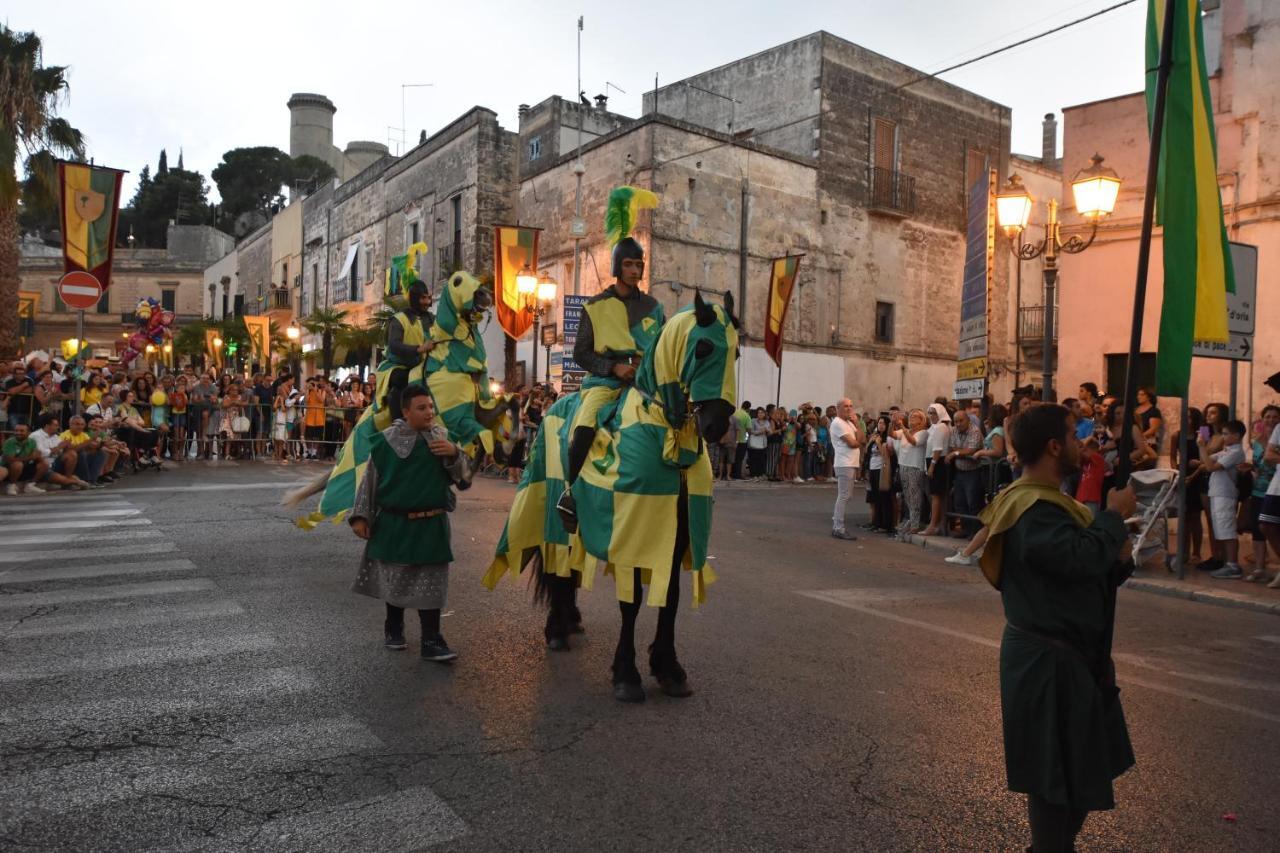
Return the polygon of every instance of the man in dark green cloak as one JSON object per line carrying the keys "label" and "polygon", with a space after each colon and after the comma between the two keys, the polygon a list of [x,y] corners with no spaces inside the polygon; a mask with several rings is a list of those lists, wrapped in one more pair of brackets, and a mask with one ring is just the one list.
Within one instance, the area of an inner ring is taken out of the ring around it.
{"label": "man in dark green cloak", "polygon": [[385,601],[384,643],[389,650],[404,650],[407,646],[404,634],[404,608],[418,608],[421,625],[421,655],[428,660],[447,663],[457,657],[440,633],[440,613],[446,601],[449,565],[452,560],[448,514],[457,505],[453,487],[469,488],[471,473],[468,456],[448,438],[447,430],[436,422],[431,395],[421,384],[406,387],[401,398],[404,417],[371,438],[367,465],[349,519],[354,532],[367,542],[353,591]]}
{"label": "man in dark green cloak", "polygon": [[1105,510],[1092,519],[1088,508],[1060,492],[1061,481],[1078,467],[1079,448],[1071,412],[1060,405],[1038,404],[1013,419],[1009,438],[1023,468],[1021,478],[1002,492],[979,516],[990,532],[981,563],[984,574],[1001,593],[1006,619],[1000,654],[1001,705],[1009,790],[1027,794],[1033,853],[1069,853],[1089,811],[1114,808],[1112,781],[1135,763],[1109,657],[1116,589],[1130,575],[1125,520],[1133,514],[1137,502],[1132,488],[1111,491]]}

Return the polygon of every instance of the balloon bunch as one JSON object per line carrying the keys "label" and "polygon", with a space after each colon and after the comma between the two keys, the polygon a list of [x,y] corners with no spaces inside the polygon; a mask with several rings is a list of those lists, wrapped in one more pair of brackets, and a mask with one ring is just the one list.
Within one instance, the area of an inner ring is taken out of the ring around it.
{"label": "balloon bunch", "polygon": [[140,299],[135,310],[136,329],[129,335],[126,347],[121,355],[121,361],[125,364],[129,363],[146,349],[147,345],[152,344],[159,350],[165,343],[171,341],[173,336],[171,328],[175,319],[175,313],[162,309],[159,302],[150,296]]}

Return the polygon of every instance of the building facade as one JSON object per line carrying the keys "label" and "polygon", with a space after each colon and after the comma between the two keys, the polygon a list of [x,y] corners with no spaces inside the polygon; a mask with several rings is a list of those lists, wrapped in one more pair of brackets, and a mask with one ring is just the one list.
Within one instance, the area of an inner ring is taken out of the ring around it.
{"label": "building facade", "polygon": [[[1280,324],[1280,160],[1274,155],[1280,142],[1280,6],[1246,0],[1203,2],[1207,61],[1218,146],[1218,179],[1228,239],[1258,247],[1256,332],[1251,341],[1252,361],[1238,363],[1237,415],[1247,420],[1275,396],[1262,382],[1280,368],[1280,337],[1269,332]],[[1146,107],[1143,92],[1064,109],[1064,182],[1095,152],[1101,152],[1123,181],[1117,206],[1089,251],[1062,259],[1060,348],[1061,388],[1072,393],[1080,381],[1093,381],[1114,393],[1120,393],[1128,345],[1148,151]],[[1161,228],[1153,237],[1139,380],[1150,385],[1154,376],[1163,282]],[[1233,361],[1205,358],[1193,359],[1190,396],[1192,406],[1231,399]],[[1178,401],[1161,401],[1168,425],[1178,424]],[[1065,188],[1064,207],[1068,222],[1072,217]]]}

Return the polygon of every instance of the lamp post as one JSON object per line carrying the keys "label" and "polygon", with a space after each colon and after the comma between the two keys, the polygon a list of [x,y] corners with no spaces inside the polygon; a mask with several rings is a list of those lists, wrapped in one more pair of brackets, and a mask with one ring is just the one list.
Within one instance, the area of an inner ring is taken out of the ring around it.
{"label": "lamp post", "polygon": [[1072,180],[1072,190],[1077,212],[1091,224],[1091,231],[1085,240],[1074,234],[1064,241],[1061,237],[1061,225],[1058,219],[1058,203],[1055,198],[1047,201],[1047,217],[1044,239],[1037,243],[1024,243],[1019,239],[1027,225],[1034,202],[1017,174],[1013,174],[996,200],[998,221],[1011,241],[1011,251],[1021,261],[1044,256],[1043,355],[1042,401],[1054,402],[1053,374],[1056,357],[1054,318],[1059,253],[1076,254],[1088,248],[1096,237],[1099,222],[1113,211],[1121,182],[1114,171],[1102,165],[1104,159],[1095,153],[1088,168],[1080,170]]}
{"label": "lamp post", "polygon": [[[289,342],[290,348],[290,371],[296,376],[298,372],[297,367],[298,342],[301,336],[301,330],[296,320],[293,320],[286,329],[286,336]],[[272,367],[268,363],[268,373]]]}
{"label": "lamp post", "polygon": [[527,265],[516,277],[517,291],[523,302],[523,308],[532,315],[533,328],[531,368],[528,379],[531,385],[536,382],[538,371],[538,363],[539,329],[542,316],[556,297],[557,283],[545,273],[539,278]]}

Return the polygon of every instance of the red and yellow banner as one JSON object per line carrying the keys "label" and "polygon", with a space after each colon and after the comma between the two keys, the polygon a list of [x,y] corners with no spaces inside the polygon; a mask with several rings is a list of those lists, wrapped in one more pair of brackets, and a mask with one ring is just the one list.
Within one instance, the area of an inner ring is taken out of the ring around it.
{"label": "red and yellow banner", "polygon": [[105,292],[109,288],[118,216],[122,171],[85,164],[58,161],[60,220],[64,244],[64,272],[83,271],[95,276]]}
{"label": "red and yellow banner", "polygon": [[517,340],[532,326],[533,314],[524,307],[525,299],[518,293],[517,276],[524,270],[536,276],[540,229],[520,226],[494,225],[494,289],[498,320],[506,334]]}
{"label": "red and yellow banner", "polygon": [[781,366],[783,339],[783,329],[791,295],[794,288],[802,255],[789,255],[785,257],[772,259],[771,274],[768,299],[766,304],[765,349],[779,367]]}
{"label": "red and yellow banner", "polygon": [[223,353],[222,348],[222,344],[219,330],[214,328],[209,328],[204,331],[205,339],[205,350],[209,357],[212,365],[221,366]]}
{"label": "red and yellow banner", "polygon": [[247,331],[252,351],[264,365],[270,365],[271,343],[270,318],[264,315],[257,316],[246,316],[242,318]]}

